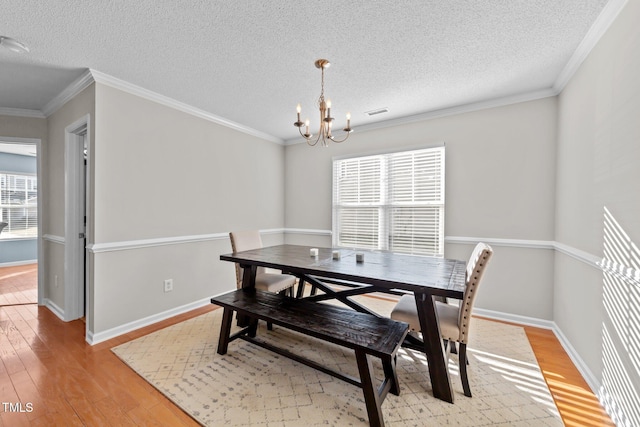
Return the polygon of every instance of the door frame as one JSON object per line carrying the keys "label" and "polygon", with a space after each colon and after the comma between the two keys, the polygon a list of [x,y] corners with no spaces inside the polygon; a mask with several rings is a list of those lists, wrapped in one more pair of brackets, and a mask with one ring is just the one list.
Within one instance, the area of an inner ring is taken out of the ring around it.
{"label": "door frame", "polygon": [[38,266],[37,281],[37,301],[38,305],[45,305],[44,290],[44,276],[45,272],[43,267],[44,253],[42,227],[42,214],[43,210],[41,208],[43,199],[42,186],[42,170],[43,160],[41,139],[35,138],[24,138],[18,137],[0,136],[0,143],[9,144],[36,145],[36,164],[37,186],[38,209],[37,214],[37,225],[38,229],[37,240],[37,262]]}
{"label": "door frame", "polygon": [[81,318],[83,314],[87,316],[86,323],[88,329],[90,312],[85,305],[85,281],[86,275],[84,258],[86,249],[84,243],[85,239],[83,235],[88,233],[82,226],[83,217],[87,211],[87,206],[84,206],[85,195],[89,187],[85,179],[84,161],[83,156],[86,138],[87,156],[87,171],[89,167],[90,127],[90,115],[87,114],[65,128],[65,238],[64,271],[65,283],[64,302],[64,320],[69,321]]}

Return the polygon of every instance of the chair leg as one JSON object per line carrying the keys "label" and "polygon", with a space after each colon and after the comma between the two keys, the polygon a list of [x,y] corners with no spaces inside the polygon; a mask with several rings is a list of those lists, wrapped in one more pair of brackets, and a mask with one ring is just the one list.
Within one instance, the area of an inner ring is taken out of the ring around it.
{"label": "chair leg", "polygon": [[456,343],[445,339],[443,339],[443,344],[445,347],[446,348],[449,344],[450,348],[450,352],[453,354],[457,354],[457,352]]}
{"label": "chair leg", "polygon": [[472,397],[468,380],[467,371],[467,365],[468,363],[466,351],[466,344],[460,342],[459,347],[459,365],[460,375],[463,387],[464,395],[468,397]]}

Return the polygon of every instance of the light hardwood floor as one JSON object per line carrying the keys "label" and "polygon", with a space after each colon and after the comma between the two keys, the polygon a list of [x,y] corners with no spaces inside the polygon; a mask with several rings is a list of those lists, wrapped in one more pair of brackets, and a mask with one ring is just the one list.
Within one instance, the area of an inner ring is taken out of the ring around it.
{"label": "light hardwood floor", "polygon": [[[47,309],[36,305],[34,291],[38,273],[36,266],[0,267],[0,426],[95,426],[102,425],[125,426],[197,426],[198,424],[119,360],[110,350],[114,346],[212,310],[215,307],[204,307],[133,332],[91,347],[84,341],[85,325],[81,320],[64,323]],[[611,421],[551,331],[525,326],[526,333],[566,426],[614,426]]]}

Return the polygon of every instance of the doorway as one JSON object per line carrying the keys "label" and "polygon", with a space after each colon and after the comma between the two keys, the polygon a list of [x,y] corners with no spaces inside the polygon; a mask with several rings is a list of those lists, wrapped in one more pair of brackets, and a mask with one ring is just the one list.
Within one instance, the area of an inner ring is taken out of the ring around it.
{"label": "doorway", "polygon": [[65,322],[86,317],[87,329],[89,329],[91,312],[87,305],[87,258],[86,254],[87,240],[87,187],[89,148],[89,116],[87,115],[65,128],[65,259],[64,263],[65,279],[65,305],[64,314]]}
{"label": "doorway", "polygon": [[37,267],[42,258],[42,221],[37,201],[42,200],[40,192],[41,170],[40,139],[5,137],[0,136],[0,266],[3,280],[0,292],[0,305],[44,304],[43,282],[43,269]]}

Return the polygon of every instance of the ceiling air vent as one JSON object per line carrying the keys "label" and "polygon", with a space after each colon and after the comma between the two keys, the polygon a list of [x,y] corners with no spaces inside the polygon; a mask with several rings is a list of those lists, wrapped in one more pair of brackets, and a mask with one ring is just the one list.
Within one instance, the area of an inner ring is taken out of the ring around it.
{"label": "ceiling air vent", "polygon": [[388,108],[384,107],[385,108],[381,108],[374,110],[372,110],[364,113],[370,116],[378,115],[379,114],[386,113],[389,111]]}

